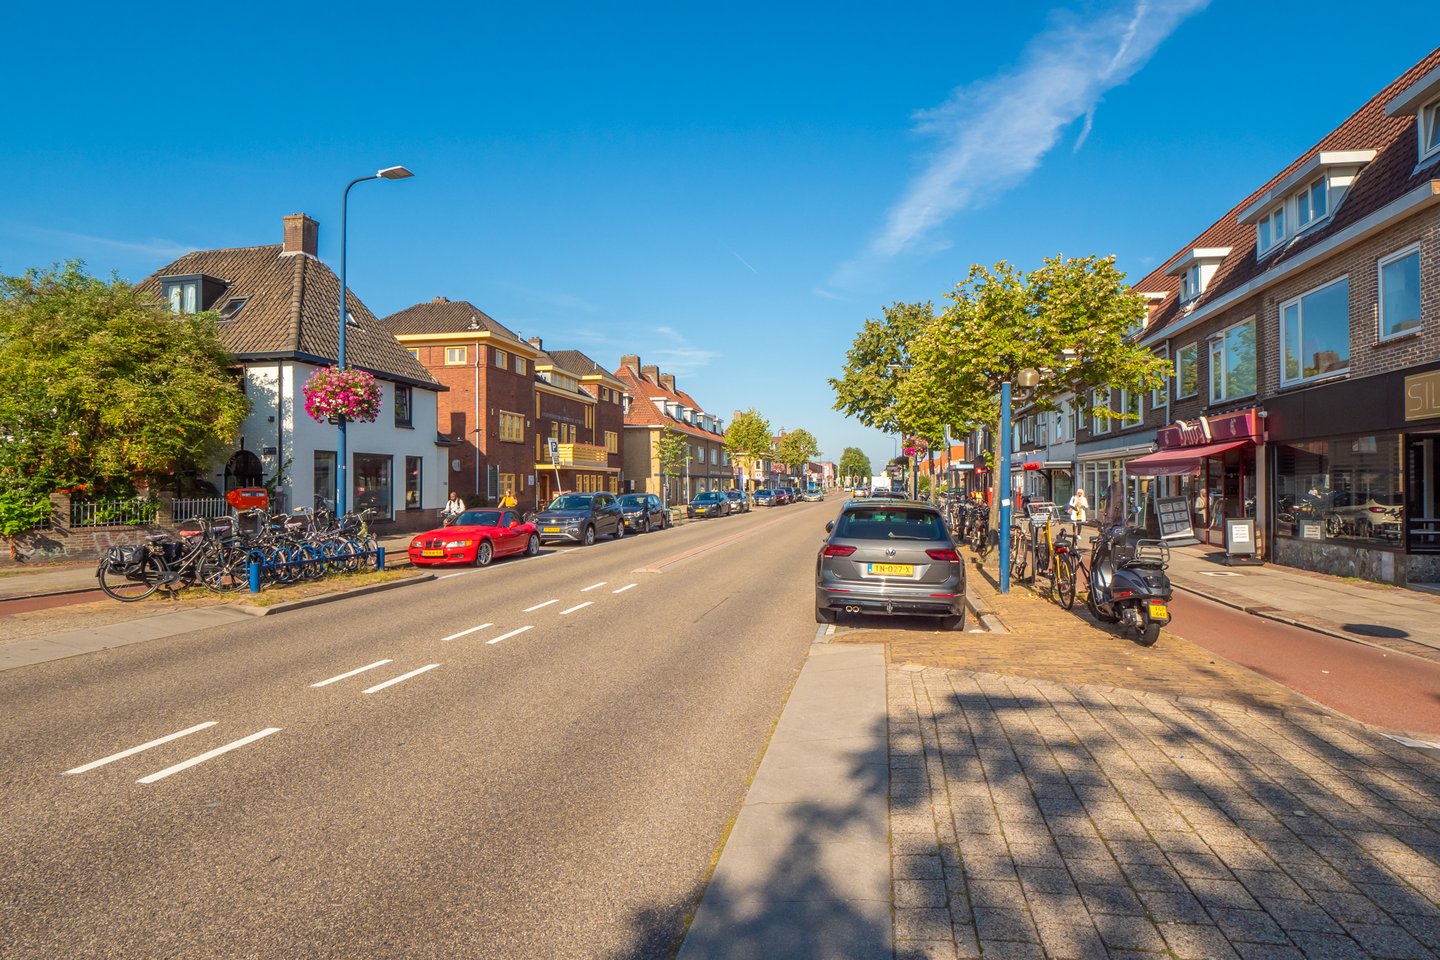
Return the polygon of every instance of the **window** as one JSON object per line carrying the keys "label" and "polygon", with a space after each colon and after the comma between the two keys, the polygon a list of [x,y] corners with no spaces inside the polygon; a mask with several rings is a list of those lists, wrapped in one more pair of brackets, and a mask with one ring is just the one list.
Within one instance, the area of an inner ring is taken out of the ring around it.
{"label": "window", "polygon": [[1283,204],[1272,213],[1260,221],[1257,225],[1257,241],[1258,253],[1263,254],[1284,240],[1286,235],[1285,224],[1285,208]]}
{"label": "window", "polygon": [[1278,446],[1276,469],[1276,506],[1277,532],[1280,536],[1319,541],[1361,541],[1367,544],[1399,546],[1403,529],[1400,445],[1398,435],[1387,435],[1325,441],[1314,441]]}
{"label": "window", "polygon": [[507,368],[508,359],[508,355],[504,350],[494,349],[494,365],[498,368],[503,370]]}
{"label": "window", "polygon": [[317,501],[317,506],[323,505],[326,509],[332,510],[336,507],[337,489],[337,452],[316,450],[313,456],[313,495]]}
{"label": "window", "polygon": [[421,484],[422,458],[406,456],[405,496],[405,506],[407,510],[421,509]]}
{"label": "window", "polygon": [[410,348],[406,350],[415,360],[420,361],[420,352],[418,348]]}
{"label": "window", "polygon": [[1191,343],[1180,348],[1176,353],[1175,394],[1176,400],[1197,395],[1198,389],[1198,343]]}
{"label": "window", "polygon": [[396,426],[407,427],[412,426],[412,386],[396,384],[394,388],[394,421]]}
{"label": "window", "polygon": [[1108,433],[1110,429],[1110,419],[1107,413],[1110,391],[1097,389],[1092,392],[1091,402],[1092,406],[1092,417],[1091,432],[1096,435]]}
{"label": "window", "polygon": [[1421,324],[1420,311],[1421,302],[1420,285],[1420,250],[1417,244],[1381,259],[1378,263],[1379,339],[1384,340],[1418,330]]}
{"label": "window", "polygon": [[248,301],[249,297],[232,297],[220,308],[218,321],[223,322],[233,320],[243,308]]}
{"label": "window", "polygon": [[1348,371],[1350,326],[1349,316],[1348,278],[1342,278],[1284,303],[1280,307],[1281,331],[1281,369],[1282,383],[1288,385],[1327,375],[1342,373]]}
{"label": "window", "polygon": [[195,279],[165,284],[164,295],[172,312],[179,313],[196,313],[199,307],[199,281]]}
{"label": "window", "polygon": [[526,361],[523,357],[517,356],[514,359],[514,371],[518,374],[524,375],[526,372]]}
{"label": "window", "polygon": [[464,346],[457,347],[445,347],[445,365],[465,365],[468,361],[468,347]]}
{"label": "window", "polygon": [[1202,291],[1201,280],[1201,268],[1199,264],[1194,264],[1187,269],[1181,279],[1180,299],[1182,303],[1192,300],[1199,296]]}
{"label": "window", "polygon": [[1120,396],[1119,410],[1126,416],[1122,424],[1122,428],[1139,424],[1143,419],[1143,394],[1127,389],[1119,390]]}
{"label": "window", "polygon": [[1423,107],[1419,114],[1420,123],[1417,132],[1419,139],[1421,159],[1427,158],[1440,152],[1440,99]]}
{"label": "window", "polygon": [[353,508],[357,511],[369,508],[375,510],[377,519],[390,520],[393,516],[392,481],[391,477],[392,457],[388,455],[356,453],[353,459],[354,487]]}
{"label": "window", "polygon": [[604,435],[605,441],[605,446],[608,453],[619,453],[618,442],[618,434],[614,431],[605,431]]}
{"label": "window", "polygon": [[498,475],[497,484],[499,494],[510,493],[518,497],[518,489],[516,485],[516,475],[503,473]]}
{"label": "window", "polygon": [[593,430],[594,422],[594,408],[588,405],[584,409],[584,418],[585,428],[588,430]]}
{"label": "window", "polygon": [[[1156,411],[1164,409],[1168,406],[1168,391],[1166,383],[1162,383],[1161,385],[1154,388],[1151,393],[1151,409]],[[1168,359],[1168,348],[1157,355],[1164,359]]]}
{"label": "window", "polygon": [[524,426],[524,418],[522,414],[505,411],[501,411],[499,415],[500,427],[500,440],[507,442],[523,442]]}
{"label": "window", "polygon": [[1328,213],[1328,180],[1323,176],[1314,181],[1296,196],[1296,211],[1297,229],[1302,229],[1324,218]]}
{"label": "window", "polygon": [[1211,337],[1209,343],[1210,383],[1210,403],[1216,403],[1256,393],[1256,320],[1252,317],[1228,328]]}

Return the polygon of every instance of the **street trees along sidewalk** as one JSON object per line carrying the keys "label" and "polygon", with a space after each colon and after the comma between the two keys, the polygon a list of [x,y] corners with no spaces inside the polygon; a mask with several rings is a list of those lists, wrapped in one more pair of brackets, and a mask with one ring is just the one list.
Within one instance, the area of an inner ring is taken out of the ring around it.
{"label": "street trees along sidewalk", "polygon": [[82,486],[91,496],[130,495],[137,481],[154,480],[184,466],[201,466],[232,442],[250,406],[230,369],[235,361],[220,339],[215,313],[172,314],[119,278],[105,281],[87,275],[79,261],[73,261],[49,270],[31,270],[21,277],[0,276],[0,428],[7,440],[0,448],[0,536],[14,536],[36,525],[36,515],[49,516],[48,494],[57,489]]}
{"label": "street trees along sidewalk", "polygon": [[842,478],[867,478],[871,476],[871,465],[868,457],[857,447],[846,447],[841,456],[838,468],[839,474]]}
{"label": "street trees along sidewalk", "polygon": [[770,423],[753,407],[744,412],[738,413],[730,422],[724,435],[723,445],[733,460],[740,461],[749,467],[753,475],[755,459],[770,458],[772,437]]}
{"label": "street trees along sidewalk", "polygon": [[656,453],[662,477],[662,485],[666,490],[666,507],[670,506],[668,499],[669,483],[665,482],[669,476],[683,476],[686,464],[693,459],[688,436],[666,425],[661,429],[656,446]]}
{"label": "street trees along sidewalk", "polygon": [[817,456],[819,452],[818,441],[804,428],[798,428],[785,433],[777,443],[774,456],[776,460],[790,468],[792,472],[798,473],[803,469],[804,465]]}
{"label": "street trees along sidewalk", "polygon": [[[1015,399],[1043,411],[1053,411],[1067,394],[1084,413],[1090,410],[1092,388],[1118,387],[1140,392],[1164,384],[1169,365],[1130,338],[1146,317],[1145,300],[1130,290],[1111,258],[1056,256],[1026,275],[1004,261],[991,268],[973,265],[966,280],[945,296],[951,303],[937,315],[931,303],[896,304],[885,310],[884,320],[867,320],[850,349],[842,378],[830,380],[838,398],[835,407],[872,427],[924,437],[934,447],[943,442],[943,426],[961,429],[979,425],[999,426],[999,384],[1015,381],[1021,369],[1040,370],[1040,383]],[[1123,410],[1100,408],[1101,415],[1124,420]]]}

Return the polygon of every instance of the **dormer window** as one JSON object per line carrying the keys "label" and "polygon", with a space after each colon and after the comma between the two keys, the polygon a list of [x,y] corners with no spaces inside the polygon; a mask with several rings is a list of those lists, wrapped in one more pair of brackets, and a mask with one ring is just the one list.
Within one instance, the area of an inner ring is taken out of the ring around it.
{"label": "dormer window", "polygon": [[160,277],[163,300],[173,312],[191,314],[211,309],[228,285],[224,280],[202,274]]}
{"label": "dormer window", "polygon": [[1256,256],[1261,257],[1281,246],[1284,242],[1325,221],[1336,210],[1363,167],[1378,155],[1375,150],[1319,151],[1290,174],[1277,182],[1239,213],[1237,219],[1240,224],[1254,224],[1256,229]]}
{"label": "dormer window", "polygon": [[1296,194],[1296,213],[1297,229],[1301,230],[1328,216],[1328,178],[1322,175]]}
{"label": "dormer window", "polygon": [[1414,116],[1416,120],[1417,158],[1420,163],[1425,164],[1440,158],[1440,67],[1435,67],[1401,92],[1386,105],[1386,114],[1391,117]]}
{"label": "dormer window", "polygon": [[1258,253],[1264,254],[1287,238],[1286,227],[1285,207],[1281,205],[1257,223],[1257,243]]}
{"label": "dormer window", "polygon": [[1422,160],[1434,156],[1440,155],[1440,98],[1423,107],[1420,113],[1419,141],[1420,145],[1420,156]]}
{"label": "dormer window", "polygon": [[1182,305],[1191,303],[1203,293],[1224,259],[1232,251],[1228,246],[1219,248],[1194,248],[1173,265],[1167,272],[1180,278],[1180,301]]}

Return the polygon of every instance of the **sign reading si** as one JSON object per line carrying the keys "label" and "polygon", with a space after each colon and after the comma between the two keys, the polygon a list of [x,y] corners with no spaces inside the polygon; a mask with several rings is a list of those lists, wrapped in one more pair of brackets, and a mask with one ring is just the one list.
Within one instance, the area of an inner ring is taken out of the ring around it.
{"label": "sign reading si", "polygon": [[1440,370],[1406,376],[1404,388],[1405,421],[1430,419],[1440,417]]}

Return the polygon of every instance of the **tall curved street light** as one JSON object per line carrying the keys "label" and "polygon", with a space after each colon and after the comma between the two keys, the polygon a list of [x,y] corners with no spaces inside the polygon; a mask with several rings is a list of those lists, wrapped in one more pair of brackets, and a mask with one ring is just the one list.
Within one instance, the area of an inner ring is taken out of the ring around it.
{"label": "tall curved street light", "polygon": [[[1010,533],[1013,491],[1011,487],[1011,382],[1007,380],[1001,384],[1001,405],[999,482],[997,493],[999,500],[999,534],[998,539],[999,557],[999,593],[1008,594],[1010,590]],[[1040,383],[1040,372],[1031,368],[1023,368],[1016,376],[1017,384],[1027,390],[1032,389]]]}
{"label": "tall curved street light", "polygon": [[[337,369],[343,370],[346,366],[346,334],[347,326],[346,301],[347,288],[346,277],[346,226],[348,207],[348,195],[352,187],[359,183],[374,180],[400,180],[413,177],[413,173],[403,166],[398,165],[381,169],[372,175],[354,179],[347,184],[342,195],[341,238],[339,274],[338,338]],[[337,454],[338,472],[337,483],[336,516],[346,513],[348,486],[347,422],[343,414],[340,418]]]}

